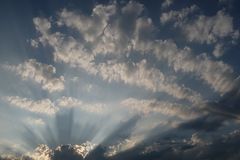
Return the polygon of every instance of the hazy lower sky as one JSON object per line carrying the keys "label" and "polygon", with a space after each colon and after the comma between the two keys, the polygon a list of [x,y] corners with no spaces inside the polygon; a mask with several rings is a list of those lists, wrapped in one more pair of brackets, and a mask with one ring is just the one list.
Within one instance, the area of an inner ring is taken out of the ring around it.
{"label": "hazy lower sky", "polygon": [[0,153],[4,156],[18,153],[23,154],[31,152],[42,143],[52,149],[60,145],[67,144],[81,144],[88,141],[96,146],[104,146],[103,157],[113,159],[227,159],[239,159],[240,132],[239,128],[240,82],[240,19],[239,0],[196,0],[192,1],[180,0],[145,0],[133,1],[123,0],[117,1],[99,0],[43,0],[39,1],[23,0],[2,0],[0,4],[0,107]]}

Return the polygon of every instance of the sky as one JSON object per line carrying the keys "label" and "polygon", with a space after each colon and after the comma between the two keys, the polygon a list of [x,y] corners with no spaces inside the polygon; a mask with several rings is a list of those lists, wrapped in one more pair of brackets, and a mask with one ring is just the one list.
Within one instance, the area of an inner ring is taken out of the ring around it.
{"label": "sky", "polygon": [[236,160],[240,158],[239,148],[240,140],[239,120],[240,116],[240,57],[239,53],[240,47],[240,2],[236,0],[195,0],[191,1],[183,0],[135,0],[64,0],[58,1],[2,0],[0,7],[1,26],[0,30],[0,159],[18,158],[23,155],[32,160],[71,159],[97,159],[110,160],[124,159],[128,160],[137,159],[145,160],[168,159],[219,159]]}

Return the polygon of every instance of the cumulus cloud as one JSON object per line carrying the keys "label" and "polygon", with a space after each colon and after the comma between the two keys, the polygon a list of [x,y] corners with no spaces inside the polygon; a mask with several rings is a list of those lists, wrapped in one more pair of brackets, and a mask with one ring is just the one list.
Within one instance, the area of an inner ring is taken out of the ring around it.
{"label": "cumulus cloud", "polygon": [[[104,33],[99,37],[95,37],[96,41],[92,42],[88,37],[85,41],[75,39],[71,36],[65,36],[59,32],[53,33],[49,33],[49,30],[46,31],[38,28],[48,28],[35,26],[42,34],[39,38],[39,40],[44,39],[44,43],[47,43],[54,48],[54,57],[57,62],[63,62],[73,67],[81,68],[85,70],[90,74],[97,75],[110,82],[115,81],[137,86],[157,92],[164,92],[178,99],[186,99],[195,103],[200,101],[201,99],[200,95],[188,88],[179,85],[171,80],[172,79],[157,69],[148,67],[147,60],[143,60],[139,62],[120,62],[117,54],[114,60],[110,60],[99,64],[95,63],[95,54],[114,54],[118,53],[123,56],[127,52],[131,51],[135,47],[140,45],[144,47],[143,43],[152,38],[145,35],[150,35],[154,28],[150,19],[138,18],[139,15],[142,11],[142,5],[134,2],[131,2],[121,9],[121,12],[114,15],[120,17],[119,19],[115,19],[109,20],[109,26],[103,29]],[[88,32],[81,29],[81,25],[86,25],[77,23],[82,23],[80,20],[71,22],[71,18],[64,17],[69,14],[77,19],[81,19],[82,15],[76,15],[75,13],[63,10],[60,15],[61,26],[63,24],[69,27],[78,29],[80,34],[87,34]],[[83,18],[95,22],[94,17],[102,18],[98,16],[95,9],[102,8],[101,12],[105,13],[102,19],[106,22],[104,16],[109,16],[108,7],[113,7],[112,6],[96,6],[93,10],[93,17],[87,17]],[[149,33],[143,35],[143,30],[151,28]],[[131,28],[125,28],[124,24],[130,24]],[[109,36],[113,36],[109,41],[105,41]],[[111,35],[116,32],[120,37]],[[132,41],[130,49],[128,46],[131,40]],[[97,48],[100,47],[106,47],[104,50]],[[113,48],[107,46],[112,43]],[[131,21],[129,20],[129,16],[131,16]],[[36,22],[35,25],[39,25]],[[90,46],[87,49],[86,46]],[[112,14],[116,12],[111,12]]]}
{"label": "cumulus cloud", "polygon": [[173,81],[171,77],[169,77],[165,76],[162,72],[157,69],[147,67],[147,62],[146,60],[142,60],[141,62],[133,64],[130,66],[124,63],[118,63],[110,62],[107,64],[104,63],[99,65],[99,72],[101,76],[102,76],[104,80],[113,81],[121,81],[127,84],[134,85],[145,88],[151,90],[155,92],[164,92],[176,98],[181,99],[186,99],[190,101],[190,102],[194,102],[196,103],[201,101],[201,96],[197,93],[190,89],[183,86],[180,86]]}
{"label": "cumulus cloud", "polygon": [[188,23],[190,24],[183,25],[183,30],[185,34],[189,41],[194,41],[202,43],[210,43],[217,42],[218,39],[224,38],[229,36],[231,37],[232,36],[234,32],[233,23],[233,18],[229,15],[225,13],[222,11],[218,11],[216,15],[211,17],[203,16],[199,16],[195,21]]}
{"label": "cumulus cloud", "polygon": [[58,110],[58,108],[53,104],[51,100],[47,99],[37,100],[36,101],[29,99],[16,96],[7,96],[9,97],[4,97],[3,100],[9,103],[9,104],[25,110],[36,113],[51,115],[54,115]]}
{"label": "cumulus cloud", "polygon": [[161,5],[162,9],[165,9],[172,5],[174,2],[174,0],[164,0],[164,1]]}
{"label": "cumulus cloud", "polygon": [[236,77],[236,75],[235,75],[232,67],[222,61],[215,61],[210,58],[207,54],[203,53],[199,55],[196,56],[189,47],[186,47],[182,49],[178,48],[176,44],[174,42],[165,40],[163,41],[158,41],[158,42],[151,45],[155,46],[154,48],[154,53],[159,60],[165,60],[167,61],[169,66],[174,67],[172,68],[176,71],[181,71],[185,73],[190,73],[195,75],[206,82],[208,84],[216,91],[222,94],[223,94],[233,89],[236,85],[234,81]]}
{"label": "cumulus cloud", "polygon": [[179,26],[184,23],[190,14],[192,14],[198,10],[198,7],[196,5],[192,5],[192,6],[185,8],[181,9],[183,10],[177,11],[172,10],[168,12],[163,12],[160,17],[160,20],[162,24],[164,24],[168,23],[173,22],[175,27]]}
{"label": "cumulus cloud", "polygon": [[43,144],[39,145],[33,152],[30,152],[24,155],[23,158],[24,159],[29,159],[29,158],[33,160],[52,160],[59,159],[57,160],[66,159],[76,159],[80,160],[85,159],[86,156],[94,149],[95,149],[96,145],[89,142],[84,142],[86,143],[71,145],[72,144],[66,145],[60,145],[58,146],[54,149],[49,148],[47,145]]}
{"label": "cumulus cloud", "polygon": [[[192,73],[209,84],[214,90],[222,94],[231,90],[234,85],[232,82],[234,79],[233,69],[228,65],[220,61],[212,61],[205,53],[197,56],[193,53],[190,48],[186,47],[182,49],[178,48],[174,42],[165,40],[154,41],[153,37],[151,36],[154,31],[154,27],[150,19],[146,18],[138,17],[142,10],[142,6],[133,2],[128,4],[122,9],[122,13],[106,11],[108,7],[113,8],[112,4],[109,6],[101,6],[106,8],[101,10],[107,18],[103,18],[106,22],[107,25],[102,35],[94,38],[98,40],[93,42],[89,40],[84,41],[75,39],[71,36],[67,36],[59,32],[53,33],[37,28],[49,28],[47,27],[39,27],[37,23],[35,23],[36,27],[42,34],[39,39],[45,39],[44,43],[46,43],[54,48],[54,57],[57,62],[63,62],[73,67],[81,68],[94,75],[98,75],[104,79],[110,81],[120,81],[132,85],[140,86],[153,91],[164,92],[178,99],[187,99],[192,102],[197,102],[201,101],[200,95],[188,88],[179,85],[173,81],[172,81],[158,69],[147,68],[146,65],[147,61],[145,60],[135,63],[118,62],[118,57],[113,60],[98,64],[95,63],[95,54],[114,54],[119,53],[122,57],[126,52],[137,51],[144,53],[153,53],[160,60],[167,60],[170,67],[174,68],[175,71],[180,71],[188,73]],[[215,26],[215,20],[217,24],[226,19],[226,27],[219,28],[215,27],[214,32],[217,36],[224,37],[233,32],[232,25],[232,19],[227,15],[221,11],[215,16],[214,25]],[[78,19],[83,15],[64,10],[60,14],[61,25],[65,24],[67,26],[73,28],[79,28],[79,34],[86,34],[82,30],[80,26],[81,21],[76,22],[76,21],[70,23],[71,19],[62,16],[66,14],[69,14]],[[137,6],[138,9],[133,10],[131,24],[130,33],[126,32],[124,26],[115,24],[119,24],[118,19],[110,19],[114,15],[126,22],[124,18],[127,10],[133,6]],[[183,19],[190,13],[196,10],[197,6],[192,6],[180,12],[174,12],[166,19],[179,19],[179,17]],[[115,32],[128,39],[120,40],[123,38],[113,35]],[[49,21],[42,20],[47,24],[41,24],[44,26],[48,26]],[[92,17],[85,17],[85,19],[94,20]],[[96,16],[95,10],[93,8],[93,14]],[[98,46],[107,48],[99,49]],[[112,43],[112,47],[107,46]],[[120,49],[114,48],[113,47],[120,47]],[[109,39],[108,36],[114,36]],[[88,41],[88,45],[84,42]],[[106,41],[107,38],[111,41]],[[150,32],[145,32],[146,30]],[[98,8],[99,6],[94,7]]]}
{"label": "cumulus cloud", "polygon": [[33,160],[49,160],[53,159],[51,158],[53,154],[53,151],[46,145],[42,144],[38,146],[32,153],[28,153],[25,157],[31,158]]}
{"label": "cumulus cloud", "polygon": [[38,62],[34,59],[30,59],[19,65],[4,65],[5,68],[16,73],[18,75],[24,80],[31,80],[41,85],[42,89],[46,90],[51,93],[52,92],[60,91],[64,90],[64,78],[63,76],[57,77],[55,76],[56,72],[56,68],[55,67],[51,65],[45,64]]}
{"label": "cumulus cloud", "polygon": [[[54,115],[62,108],[78,108],[89,113],[103,113],[106,108],[106,104],[102,103],[92,103],[82,102],[81,100],[71,97],[62,97],[53,101],[49,99],[34,100],[17,96],[9,96],[1,98],[4,100],[4,101],[14,106],[31,112],[49,115]],[[27,123],[36,124],[44,124],[44,122],[40,119],[33,119],[29,118],[25,120]]]}
{"label": "cumulus cloud", "polygon": [[[221,10],[216,13],[216,15],[212,16],[199,15],[199,16],[194,15],[194,12],[199,9],[196,5],[192,5],[194,6],[184,8],[181,10],[177,11],[171,10],[173,11],[166,12],[161,14],[160,19],[161,23],[164,24],[171,22],[175,24],[173,26],[181,28],[188,41],[193,42],[205,43],[210,44],[218,42],[218,41],[228,37],[233,39],[237,39],[239,37],[237,34],[238,30],[235,30],[234,27],[233,22],[233,18],[228,14]],[[190,18],[193,17],[195,18]]]}
{"label": "cumulus cloud", "polygon": [[215,46],[212,54],[217,58],[221,57],[224,53],[224,49],[222,44],[216,44]]}

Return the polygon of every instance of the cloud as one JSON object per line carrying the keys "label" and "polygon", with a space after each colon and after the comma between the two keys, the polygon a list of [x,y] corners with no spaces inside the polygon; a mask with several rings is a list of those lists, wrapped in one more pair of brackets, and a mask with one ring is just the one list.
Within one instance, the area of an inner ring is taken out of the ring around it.
{"label": "cloud", "polygon": [[133,64],[130,66],[124,63],[120,63],[110,62],[107,65],[106,63],[100,64],[99,69],[100,75],[104,78],[102,79],[107,80],[110,82],[112,81],[123,82],[126,84],[135,85],[141,87],[143,87],[154,92],[164,92],[178,99],[186,99],[190,101],[191,102],[200,102],[201,100],[201,96],[197,93],[188,88],[179,85],[173,82],[171,78],[166,76],[162,72],[157,69],[153,68],[148,68],[147,66],[147,62],[146,60],[142,60],[141,62]]}
{"label": "cloud", "polygon": [[108,149],[105,154],[107,157],[111,157],[116,155],[120,153],[121,152],[128,150],[136,146],[137,145],[137,141],[134,140],[134,138],[130,139],[125,139],[117,144],[115,145],[109,146]]}
{"label": "cloud", "polygon": [[174,0],[163,0],[165,1],[161,4],[161,8],[164,9],[165,9],[171,6],[174,2]]}
{"label": "cloud", "polygon": [[212,115],[204,115],[206,116],[202,116],[192,120],[185,122],[179,125],[179,128],[186,129],[194,130],[199,131],[203,131],[210,132],[215,131],[221,127],[224,120],[222,117],[220,117]]}
{"label": "cloud", "polygon": [[239,96],[240,98],[239,82],[240,82],[238,77],[235,82],[239,84],[235,88],[223,96],[218,101],[210,102],[206,103],[202,108],[211,114],[212,114],[224,117],[226,119],[239,119],[240,117],[240,111],[238,107],[240,103]]}
{"label": "cloud", "polygon": [[189,47],[186,47],[182,49],[178,48],[176,44],[174,42],[167,40],[163,40],[165,41],[159,41],[153,44],[152,44],[154,48],[154,52],[157,58],[162,61],[165,60],[167,61],[169,66],[173,67],[173,68],[176,72],[179,71],[186,73],[190,73],[197,76],[211,86],[215,91],[220,93],[223,94],[232,90],[236,85],[235,81],[236,77],[236,73],[235,75],[232,67],[222,61],[215,61],[210,58],[206,53],[198,54],[200,55],[195,55]]}
{"label": "cloud", "polygon": [[[92,41],[91,38],[85,38],[93,35],[88,35],[88,31],[85,31],[81,21],[75,21],[75,19],[80,19],[85,15],[78,14],[64,10],[60,13],[59,24],[72,28],[76,28],[85,40],[77,39],[58,32],[52,33],[48,30],[39,29],[37,28],[48,28],[46,27],[42,27],[35,23],[36,27],[41,33],[39,40],[44,39],[44,44],[50,45],[54,50],[54,58],[56,62],[63,62],[71,66],[83,69],[93,75],[97,75],[110,82],[114,81],[145,88],[154,92],[164,92],[178,99],[185,99],[195,103],[201,101],[201,96],[197,93],[188,88],[179,85],[171,80],[171,78],[166,76],[159,69],[147,67],[148,63],[145,59],[139,62],[122,62],[120,57],[131,51],[131,48],[141,45],[144,47],[143,43],[152,38],[145,35],[151,35],[154,28],[150,19],[142,18],[137,18],[142,11],[142,5],[134,2],[131,2],[122,8],[120,13],[116,14],[119,19],[115,19],[109,20],[109,24],[110,28],[107,27],[103,29],[104,33],[100,36],[94,38],[98,41]],[[115,12],[108,13],[108,9],[113,7],[112,4],[109,6],[96,6],[93,10],[93,16],[85,17],[84,20],[91,21],[91,24],[95,21],[94,15],[99,19],[102,18],[102,21],[107,21],[106,19],[110,18]],[[101,55],[106,53],[115,55],[114,59],[99,63],[95,63],[95,55]],[[99,17],[100,12],[95,13],[98,8],[101,7],[101,16],[103,13],[104,17]],[[143,34],[142,30],[150,28],[150,33]],[[124,24],[128,24],[132,27],[126,29]],[[98,48],[98,46],[103,47],[107,47],[103,50]],[[68,18],[68,15],[72,15],[69,17],[75,17],[74,19]],[[110,43],[115,48],[108,47]],[[131,40],[136,44],[130,44]],[[113,36],[113,33],[119,34]],[[119,52],[119,56],[115,54]],[[49,26],[44,24],[40,25]],[[95,27],[96,30],[99,27]],[[98,36],[96,32],[95,36]],[[48,24],[49,22],[44,22]]]}
{"label": "cloud", "polygon": [[[63,26],[61,25],[65,25],[68,27],[73,28],[79,31],[82,35],[84,40],[88,42],[93,42],[97,37],[101,35],[106,27],[111,16],[115,14],[116,10],[116,6],[113,4],[105,6],[101,5],[97,5],[93,10],[91,18],[87,16],[74,13],[65,9],[63,9],[60,13],[59,11],[59,16],[58,25]],[[37,24],[35,23],[35,25],[39,25]]]}
{"label": "cloud", "polygon": [[29,99],[16,96],[9,96],[7,97],[3,97],[3,100],[9,103],[9,104],[17,107],[31,112],[43,114],[50,115],[54,115],[58,110],[58,108],[51,102],[52,101],[48,99],[36,100],[36,101]]}
{"label": "cloud", "polygon": [[195,132],[197,133],[192,134],[191,138],[189,143],[193,145],[206,145],[211,143],[204,141],[206,140],[203,140],[199,134],[200,133]]}
{"label": "cloud", "polygon": [[[173,67],[175,71],[181,71],[195,74],[205,81],[216,91],[222,94],[231,90],[234,85],[232,82],[234,79],[233,69],[228,65],[220,61],[214,61],[204,54],[197,56],[194,55],[189,48],[179,49],[174,42],[164,40],[154,41],[151,36],[141,36],[142,32],[142,29],[150,31],[147,35],[151,35],[154,29],[154,27],[149,19],[139,18],[135,17],[141,12],[141,7],[136,7],[140,10],[134,10],[132,21],[134,21],[133,27],[131,27],[131,33],[136,33],[133,35],[128,33],[128,40],[123,40],[123,42],[131,42],[132,37],[132,48],[127,47],[130,43],[121,45],[121,38],[111,39],[107,42],[105,36],[111,36],[112,34],[106,32],[112,32],[113,29],[125,36],[127,35],[121,25],[112,25],[116,23],[113,19],[111,22],[111,28],[104,28],[104,34],[98,38],[95,38],[101,40],[90,43],[90,48],[84,48],[89,45],[83,43],[79,44],[77,40],[70,36],[65,36],[58,32],[52,34],[42,29],[44,32],[38,39],[45,39],[45,43],[47,43],[54,48],[54,57],[56,61],[66,63],[73,67],[77,67],[82,68],[91,74],[98,75],[104,79],[110,81],[122,81],[128,84],[140,86],[155,91],[165,92],[174,97],[181,99],[188,99],[192,102],[195,101],[199,101],[199,95],[188,89],[173,83],[169,83],[168,79],[164,74],[165,81],[150,82],[154,80],[151,76],[151,80],[147,80],[149,83],[142,84],[129,74],[131,69],[128,64],[115,61],[109,61],[106,63],[102,63],[98,64],[94,63],[95,58],[93,54],[112,53],[110,54],[125,53],[129,50],[121,50],[114,48],[108,50],[96,49],[98,44],[102,47],[107,46],[112,43],[112,46],[122,46],[119,48],[128,49],[134,49],[145,53],[153,51],[159,60],[167,59],[169,66]],[[60,16],[60,20],[64,22],[64,24],[73,28],[77,28],[80,22],[74,22],[70,23],[71,20]],[[140,70],[145,62],[143,61],[136,63],[136,73],[141,73],[145,70]],[[193,6],[188,9],[185,9],[182,17],[184,17],[191,11],[195,10],[196,6]],[[74,14],[74,17],[78,18],[84,15],[79,14],[77,16],[75,13],[63,10],[63,14]],[[127,5],[122,14],[126,13],[128,6],[137,5],[138,4],[132,3]],[[154,73],[159,74],[163,74],[155,69]],[[114,16],[124,17],[124,15],[118,14]],[[92,17],[84,17],[90,21]],[[78,29],[80,34],[84,34],[84,32]],[[225,16],[222,12],[218,16]],[[36,26],[36,28],[48,28],[46,27],[40,27]],[[221,32],[220,28],[215,30]],[[139,80],[140,76],[135,78]],[[106,12],[105,9],[100,11]],[[145,73],[144,77],[148,77]],[[117,12],[110,12],[113,14]],[[172,15],[179,15],[176,13]],[[222,35],[226,35],[223,32]],[[142,38],[144,37],[150,37],[148,38]],[[152,84],[155,87],[151,87]],[[49,22],[44,22],[48,24]],[[193,95],[192,97],[188,95]],[[112,17],[108,14],[109,17]]]}
{"label": "cloud", "polygon": [[218,39],[224,38],[229,36],[231,37],[232,36],[234,32],[233,23],[233,18],[229,15],[225,13],[223,12],[225,11],[218,11],[216,15],[211,17],[204,16],[200,16],[194,21],[182,26],[182,28],[185,34],[189,41],[194,41],[202,43],[208,43],[208,44],[212,43],[217,42]]}
{"label": "cloud", "polygon": [[80,160],[85,159],[85,158],[91,151],[95,149],[96,145],[89,142],[84,142],[86,143],[71,145],[72,144],[66,145],[60,145],[58,146],[54,149],[49,148],[47,145],[42,144],[37,147],[33,152],[30,152],[24,155],[23,154],[23,159],[29,159],[29,158],[33,160],[60,160],[67,159]]}
{"label": "cloud", "polygon": [[224,53],[224,49],[222,44],[216,44],[215,46],[212,54],[217,58],[221,57]]}
{"label": "cloud", "polygon": [[34,59],[29,59],[23,63],[15,66],[16,65],[4,65],[4,69],[5,68],[16,73],[18,75],[24,80],[31,80],[35,82],[36,83],[40,84],[43,90],[46,90],[51,93],[53,92],[60,91],[64,90],[64,78],[63,76],[57,77],[55,76],[56,72],[56,68],[54,66],[45,64],[38,62]]}
{"label": "cloud", "polygon": [[[240,155],[239,155],[237,150],[239,143],[239,130],[235,130],[225,135],[223,135],[219,137],[213,137],[211,142],[209,143],[204,143],[202,139],[200,141],[199,136],[198,134],[197,143],[193,144],[189,144],[189,141],[179,141],[174,143],[169,141],[167,144],[163,142],[152,145],[145,149],[149,152],[144,152],[144,156],[137,156],[134,158],[140,157],[143,159],[153,159],[160,158],[164,160],[167,159],[179,159],[179,157],[181,157],[187,160],[193,159],[193,158],[197,160],[204,159],[216,159],[221,160],[228,159],[232,160],[239,159]],[[190,140],[191,141],[196,140],[196,134],[193,134]]]}
{"label": "cloud", "polygon": [[42,145],[44,144],[40,145],[32,152],[34,153],[27,153],[25,157],[27,160],[27,158],[31,158],[33,160],[49,160],[53,159],[51,158],[53,154],[53,151],[46,145]]}
{"label": "cloud", "polygon": [[176,117],[178,117],[182,119],[190,119],[198,116],[198,113],[189,107],[174,103],[163,101],[158,101],[153,99],[147,100],[142,100],[131,98],[129,98],[122,101],[121,104],[131,110],[133,110],[133,113],[141,113],[145,114],[154,113],[160,113],[164,115]]}
{"label": "cloud", "polygon": [[236,88],[229,92],[223,96],[217,101],[211,102],[207,102],[201,106],[200,107],[202,111],[202,115],[196,118],[180,124],[180,125],[177,126],[182,129],[187,129],[199,131],[213,132],[216,131],[222,127],[224,127],[224,122],[228,122],[232,120],[234,121],[238,121],[240,117],[240,111],[238,107],[240,103],[239,98],[240,94],[238,87],[236,87]]}
{"label": "cloud", "polygon": [[[44,114],[51,115],[55,115],[60,109],[67,108],[71,109],[72,108],[78,108],[89,113],[96,113],[98,114],[103,113],[106,108],[106,104],[100,103],[90,103],[82,102],[81,100],[71,97],[62,97],[53,101],[49,99],[34,100],[17,96],[8,96],[2,98],[3,100],[11,105],[18,107],[31,112]],[[44,123],[41,119],[27,119],[27,123],[41,124]]]}
{"label": "cloud", "polygon": [[173,22],[175,27],[182,25],[186,19],[191,14],[192,14],[198,10],[198,7],[196,5],[192,5],[192,6],[185,8],[181,9],[183,10],[177,11],[172,10],[168,12],[163,12],[160,17],[160,21],[163,25],[164,24],[168,23]]}
{"label": "cloud", "polygon": [[230,15],[221,10],[216,13],[216,15],[212,16],[199,15],[197,16],[193,14],[199,9],[196,5],[192,5],[191,7],[183,8],[182,10],[176,11],[173,10],[168,12],[162,13],[160,17],[160,20],[162,24],[170,23],[170,22],[174,23],[174,27],[178,27],[182,30],[188,41],[193,42],[197,42],[202,44],[205,43],[210,44],[218,42],[218,41],[228,37],[232,39],[237,39],[240,37],[236,34],[240,31],[234,30],[233,19]]}

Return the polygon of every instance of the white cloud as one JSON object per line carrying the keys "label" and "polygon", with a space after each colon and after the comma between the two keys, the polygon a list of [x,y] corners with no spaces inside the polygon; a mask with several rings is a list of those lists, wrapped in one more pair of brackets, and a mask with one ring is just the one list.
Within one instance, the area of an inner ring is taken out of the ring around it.
{"label": "white cloud", "polygon": [[133,98],[129,98],[122,101],[121,104],[131,110],[133,110],[133,113],[141,113],[145,114],[154,113],[160,113],[164,115],[175,117],[178,117],[182,119],[190,119],[195,117],[198,116],[198,113],[192,109],[190,107],[181,105],[176,103],[173,103],[165,101],[158,101],[154,99],[146,100],[141,100]]}
{"label": "white cloud", "polygon": [[235,31],[234,32],[233,23],[233,18],[229,15],[225,13],[222,11],[218,11],[216,15],[211,17],[208,17],[203,15],[198,17],[197,19],[192,22],[187,23],[182,26],[182,28],[186,36],[189,41],[194,41],[202,43],[206,43],[208,44],[217,42],[219,38],[220,39],[227,37],[232,37]]}
{"label": "white cloud", "polygon": [[162,13],[160,17],[160,20],[162,24],[165,24],[170,22],[174,22],[174,26],[176,27],[182,24],[186,21],[186,17],[187,19],[189,15],[197,11],[198,9],[199,8],[195,5],[192,5],[192,6],[185,8],[181,9],[183,10],[178,11],[174,11],[174,10],[167,12]]}
{"label": "white cloud", "polygon": [[51,102],[52,101],[48,99],[36,100],[36,101],[29,99],[16,96],[9,96],[7,97],[3,97],[3,100],[9,103],[9,104],[22,109],[32,112],[37,113],[50,115],[54,115],[58,110],[58,108]]}
{"label": "white cloud", "polygon": [[161,4],[161,8],[164,9],[168,8],[170,6],[174,3],[174,0],[163,0],[165,1]]}
{"label": "white cloud", "polygon": [[129,139],[125,139],[119,142],[118,144],[114,145],[108,147],[108,149],[105,154],[107,157],[111,157],[118,154],[119,153],[130,149],[136,146],[140,141],[138,137],[132,137]]}
{"label": "white cloud", "polygon": [[[44,144],[40,144],[34,151],[26,153],[24,156],[25,157],[28,159],[30,158],[34,160],[48,160],[57,159],[55,158],[59,156],[55,156],[59,154],[63,154],[67,151],[73,151],[70,153],[76,156],[77,154],[78,156],[78,158],[82,158],[84,159],[96,146],[96,145],[89,142],[84,142],[86,143],[72,145],[70,144],[66,145],[68,144],[60,145],[58,146],[54,149],[49,148],[48,146]],[[66,149],[67,146],[67,150]]]}
{"label": "white cloud", "polygon": [[[88,142],[87,140],[87,142],[77,145],[78,144],[70,146],[72,147],[76,154],[81,155],[84,159],[94,148],[95,150],[96,145],[91,143],[92,142]],[[58,147],[54,150],[56,150],[60,149],[60,147]]]}
{"label": "white cloud", "polygon": [[56,104],[61,107],[65,107],[65,108],[69,107],[69,108],[81,106],[83,103],[83,102],[75,98],[69,97],[62,97],[59,99],[57,99]]}
{"label": "white cloud", "polygon": [[32,152],[27,153],[26,156],[29,157],[34,160],[51,160],[54,153],[52,149],[51,149],[46,145],[42,144],[40,145]]}
{"label": "white cloud", "polygon": [[34,18],[33,21],[36,26],[36,30],[37,30],[42,33],[46,32],[47,31],[51,28],[51,24],[47,19],[43,18]]}
{"label": "white cloud", "polygon": [[221,10],[216,13],[216,15],[212,16],[199,15],[197,16],[193,14],[198,10],[198,8],[195,4],[193,6],[185,8],[181,9],[183,10],[175,11],[173,10],[168,12],[162,13],[160,17],[160,20],[162,24],[172,22],[174,23],[174,27],[178,27],[182,30],[188,41],[193,42],[205,43],[210,44],[215,43],[225,38],[231,38],[235,43],[235,40],[239,38],[239,34],[238,33],[239,31],[234,29],[233,20],[233,18],[228,14]]}
{"label": "white cloud", "polygon": [[39,45],[38,41],[37,41],[33,39],[31,39],[30,42],[31,46],[35,48],[39,47]]}
{"label": "white cloud", "polygon": [[[183,86],[180,86],[173,82],[172,82],[171,78],[166,76],[161,72],[157,69],[147,67],[146,60],[142,60],[141,62],[137,63],[132,63],[128,64],[124,62],[118,62],[117,59],[103,63],[98,64],[94,63],[94,55],[91,53],[96,52],[96,48],[93,48],[93,51],[85,49],[84,45],[80,43],[72,37],[62,36],[64,35],[54,33],[52,34],[46,32],[41,35],[47,37],[45,43],[47,43],[54,48],[54,57],[56,61],[61,62],[68,64],[73,67],[81,68],[85,70],[90,74],[98,75],[104,79],[110,82],[112,81],[123,82],[127,84],[134,85],[157,92],[165,92],[170,95],[179,99],[187,99],[192,102],[197,102],[201,100],[200,95],[196,93],[190,89]],[[148,19],[144,19],[138,18],[136,23],[137,29],[134,36],[136,42],[145,42],[149,39],[144,39],[145,35],[142,35],[142,29],[147,28],[152,28],[152,22]],[[127,12],[129,6],[127,4],[126,8],[123,8],[124,12]],[[107,45],[110,43],[101,43],[104,41],[100,41],[101,46]],[[139,14],[137,9],[135,15],[135,17]],[[111,51],[114,54],[116,48]],[[119,44],[114,44],[114,45],[119,47]],[[117,30],[125,30],[121,28]],[[122,31],[120,35],[123,35]],[[43,28],[41,27],[35,27],[38,28]],[[110,52],[110,50],[106,51]]]}
{"label": "white cloud", "polygon": [[136,21],[143,10],[143,5],[136,2],[130,1],[127,5],[122,8],[118,9],[115,3],[103,6],[104,5],[97,5],[93,8],[91,16],[86,16],[82,14],[78,14],[72,11],[64,10],[59,13],[59,17],[58,22],[60,25],[64,25],[71,28],[79,30],[79,34],[83,36],[82,44],[87,42],[91,49],[92,54],[106,54],[108,53],[115,54],[119,53],[120,54],[126,53],[131,47],[131,43],[130,40],[133,35],[136,24]]}
{"label": "white cloud", "polygon": [[[97,103],[99,102],[94,103],[84,102],[78,99],[71,97],[64,97],[64,96],[54,101],[52,101],[49,99],[34,100],[26,98],[24,98],[16,96],[9,96],[7,97],[3,97],[2,100],[14,106],[31,112],[49,115],[53,115],[57,113],[60,110],[64,108],[78,108],[86,112],[91,113],[100,114],[107,110],[106,109],[107,105],[103,103]],[[45,123],[40,119],[32,119],[28,118],[27,120],[26,118],[26,123],[33,124],[40,124],[38,125]]]}
{"label": "white cloud", "polygon": [[159,60],[165,60],[167,61],[169,66],[173,67],[173,68],[177,73],[177,71],[181,71],[187,73],[191,73],[195,75],[206,82],[216,91],[222,94],[223,94],[229,91],[236,85],[234,82],[235,76],[232,67],[226,64],[222,61],[215,61],[213,60],[205,54],[201,54],[197,56],[193,54],[190,48],[186,47],[183,49],[179,49],[174,42],[164,40],[166,41],[159,41],[153,44],[154,52],[156,56]]}
{"label": "white cloud", "polygon": [[41,85],[42,89],[46,90],[51,93],[52,92],[60,91],[64,90],[64,78],[63,76],[57,77],[55,76],[56,72],[56,68],[54,66],[40,63],[41,62],[38,62],[34,59],[29,59],[23,63],[15,66],[16,65],[4,65],[5,68],[10,70],[11,71],[16,72],[16,74],[20,76],[23,80],[31,80]]}
{"label": "white cloud", "polygon": [[91,17],[86,16],[82,14],[77,14],[73,12],[63,9],[59,14],[59,18],[58,23],[60,26],[63,25],[76,29],[81,33],[85,41],[89,42],[93,42],[96,38],[102,34],[104,30],[107,25],[110,18],[110,16],[114,15],[116,11],[116,7],[113,3],[112,5],[102,6],[104,5],[97,5],[93,10]]}
{"label": "white cloud", "polygon": [[[154,40],[152,34],[156,31],[151,19],[140,16],[144,7],[136,2],[130,2],[120,10],[116,9],[116,5],[112,4],[104,6],[100,5],[95,6],[91,16],[87,16],[66,10],[59,13],[58,22],[60,26],[64,25],[68,27],[77,29],[79,34],[83,36],[84,40],[74,38],[58,32],[52,33],[49,30],[49,21],[43,20],[38,20],[47,24],[35,23],[37,30],[42,33],[38,40],[44,39],[43,43],[50,45],[54,50],[54,59],[58,62],[63,62],[71,66],[83,69],[90,74],[97,75],[107,81],[114,81],[145,88],[154,92],[164,92],[178,99],[185,99],[195,103],[202,101],[200,94],[183,85],[179,85],[173,80],[171,76],[164,75],[159,69],[148,67],[148,62],[143,59],[139,62],[121,62],[122,57],[132,51],[137,51],[143,53],[154,53],[158,60],[166,60],[169,66],[173,68],[176,72],[182,72],[194,74],[198,78],[204,81],[208,84],[216,91],[222,94],[232,89],[234,77],[233,69],[228,65],[220,61],[214,61],[204,54],[197,56],[187,46],[183,49],[179,49],[174,42],[170,41]],[[207,17],[204,19],[214,19],[213,32],[221,37],[225,37],[232,31],[231,26],[231,18],[221,11],[214,17]],[[196,10],[197,6],[193,6],[183,10],[181,14],[173,12],[173,19],[183,19],[188,15]],[[113,59],[106,62],[98,63],[95,62],[95,54],[113,54]],[[94,25],[99,27],[92,34],[87,30]],[[221,27],[217,27],[224,20],[227,24]],[[83,27],[89,23],[88,29]],[[123,26],[128,23],[131,26]],[[125,17],[131,17],[129,20]],[[71,17],[75,17],[73,20]],[[91,24],[96,22],[96,24]],[[42,25],[42,27],[37,25]]]}
{"label": "white cloud", "polygon": [[222,44],[216,44],[213,51],[213,55],[217,58],[221,57],[224,53],[224,49]]}
{"label": "white cloud", "polygon": [[142,60],[141,62],[132,64],[133,65],[128,66],[127,64],[123,63],[116,63],[114,62],[104,63],[99,66],[99,72],[101,76],[102,76],[104,80],[108,80],[109,82],[114,81],[121,81],[127,84],[134,85],[141,87],[151,90],[155,92],[163,92],[167,93],[172,96],[179,99],[187,99],[192,102],[196,103],[201,101],[201,96],[195,92],[183,86],[179,86],[175,83],[173,81],[171,77],[167,77],[161,72],[157,69],[153,68],[149,68],[148,69],[146,60]]}
{"label": "white cloud", "polygon": [[193,133],[189,142],[187,143],[190,143],[192,145],[206,145],[210,143],[208,142],[207,142],[203,139],[201,138],[199,133],[197,132],[195,133]]}

